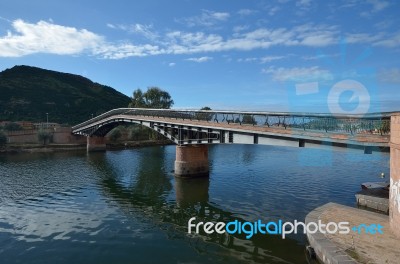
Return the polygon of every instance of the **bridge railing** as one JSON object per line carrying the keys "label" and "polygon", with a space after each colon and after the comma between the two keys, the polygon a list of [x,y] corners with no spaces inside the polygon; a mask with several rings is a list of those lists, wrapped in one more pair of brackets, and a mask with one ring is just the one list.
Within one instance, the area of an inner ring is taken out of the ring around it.
{"label": "bridge railing", "polygon": [[156,118],[171,118],[177,120],[205,121],[211,123],[218,123],[246,125],[275,128],[292,129],[308,131],[322,131],[332,133],[367,134],[388,135],[390,132],[390,112],[382,113],[373,113],[361,115],[328,114],[312,113],[269,112],[230,111],[198,110],[153,109],[137,108],[121,108],[112,110],[73,127],[74,131],[109,117],[119,115],[142,116]]}

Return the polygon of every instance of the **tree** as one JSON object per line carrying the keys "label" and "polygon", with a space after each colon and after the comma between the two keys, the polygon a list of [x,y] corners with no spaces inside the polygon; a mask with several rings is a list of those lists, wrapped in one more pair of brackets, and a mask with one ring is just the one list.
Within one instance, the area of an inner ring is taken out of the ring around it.
{"label": "tree", "polygon": [[[170,109],[173,106],[174,102],[171,97],[169,93],[157,87],[149,87],[146,92],[143,93],[141,89],[138,89],[134,91],[131,103],[129,103],[129,107],[138,108],[166,109]],[[145,128],[141,130],[139,134],[136,131],[131,133],[131,138],[143,138],[143,134],[147,134],[149,139],[158,139],[160,134],[148,128]]]}
{"label": "tree", "polygon": [[0,131],[0,147],[4,147],[5,146],[7,142],[7,138],[5,134],[3,133],[5,132]]}
{"label": "tree", "polygon": [[244,124],[249,124],[256,125],[257,123],[254,117],[254,116],[247,114],[246,113],[243,117],[242,122]]}
{"label": "tree", "polygon": [[[201,112],[203,113],[197,113],[195,114],[195,118],[199,120],[204,120],[211,121],[213,116],[213,113],[207,113]],[[210,107],[206,106],[199,109],[202,111],[208,111],[213,110]]]}
{"label": "tree", "polygon": [[4,125],[4,130],[9,131],[17,131],[22,130],[22,126],[20,124],[13,122],[11,122]]}
{"label": "tree", "polygon": [[129,107],[140,108],[145,108],[164,109],[168,109],[172,107],[174,103],[169,93],[157,87],[149,87],[147,91],[143,93],[140,88],[134,91],[131,103],[130,102]]}
{"label": "tree", "polygon": [[146,106],[149,108],[168,109],[172,107],[174,103],[174,102],[171,98],[170,94],[168,92],[164,91],[157,87],[150,87],[143,95]]}
{"label": "tree", "polygon": [[144,99],[143,92],[142,93],[141,89],[136,89],[133,93],[132,101],[129,103],[129,107],[138,108],[145,108],[146,106]]}
{"label": "tree", "polygon": [[152,131],[151,129],[138,124],[136,124],[134,125],[129,127],[128,132],[128,136],[129,140],[148,140],[149,138],[149,134],[153,132]]}
{"label": "tree", "polygon": [[140,136],[141,132],[140,134],[141,130],[140,127],[138,125],[134,125],[130,127],[129,126],[128,135],[129,140],[139,140]]}
{"label": "tree", "polygon": [[118,139],[122,137],[122,133],[120,127],[118,127],[114,128],[110,133],[110,136],[109,137],[112,142],[116,142]]}
{"label": "tree", "polygon": [[52,133],[49,132],[43,129],[40,129],[38,132],[38,140],[41,142],[43,142],[43,145],[47,145],[46,144],[51,142],[53,138],[53,137]]}

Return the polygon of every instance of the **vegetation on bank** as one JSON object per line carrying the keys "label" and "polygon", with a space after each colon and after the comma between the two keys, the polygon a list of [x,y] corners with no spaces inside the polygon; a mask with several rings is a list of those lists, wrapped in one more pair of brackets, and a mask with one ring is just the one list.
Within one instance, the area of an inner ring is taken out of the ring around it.
{"label": "vegetation on bank", "polygon": [[21,125],[17,123],[13,122],[10,122],[0,127],[0,129],[3,129],[5,131],[19,131],[23,129]]}
{"label": "vegetation on bank", "polygon": [[43,129],[40,129],[37,134],[39,142],[40,142],[44,145],[46,145],[52,142],[53,138],[53,134],[47,130]]}

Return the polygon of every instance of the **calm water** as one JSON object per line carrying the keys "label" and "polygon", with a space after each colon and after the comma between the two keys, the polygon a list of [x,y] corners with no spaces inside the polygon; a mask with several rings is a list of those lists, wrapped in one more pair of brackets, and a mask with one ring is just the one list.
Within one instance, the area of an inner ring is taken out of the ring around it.
{"label": "calm water", "polygon": [[0,263],[218,263],[306,263],[304,235],[292,236],[284,240],[277,236],[255,236],[249,241],[240,236],[216,235],[187,235],[187,220],[194,216],[205,221],[230,221],[235,219],[250,221],[304,220],[306,214],[314,208],[330,201],[355,206],[354,193],[360,189],[360,183],[366,181],[377,181],[379,173],[384,172],[389,175],[389,155],[385,153],[364,154],[348,150],[332,151],[249,145],[224,145],[210,147],[210,178],[187,180],[175,179],[173,175],[175,146],[155,147],[99,153],[53,153],[6,155],[0,156]]}

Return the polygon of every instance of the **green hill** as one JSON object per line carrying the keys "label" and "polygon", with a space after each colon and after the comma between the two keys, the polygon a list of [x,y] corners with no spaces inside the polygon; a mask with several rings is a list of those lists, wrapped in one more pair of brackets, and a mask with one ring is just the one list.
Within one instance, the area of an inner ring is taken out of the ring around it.
{"label": "green hill", "polygon": [[129,97],[121,93],[110,87],[95,83],[88,79],[78,75],[46,70],[39,68],[27,66],[16,66],[0,73],[0,121],[4,120],[15,121],[22,120],[40,122],[46,122],[46,112],[49,116],[49,122],[54,122],[72,125],[79,123],[90,118],[92,114],[97,115],[114,108],[127,107],[130,101]]}

